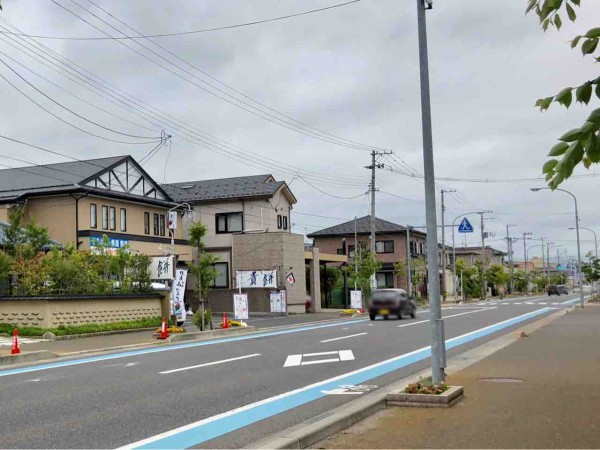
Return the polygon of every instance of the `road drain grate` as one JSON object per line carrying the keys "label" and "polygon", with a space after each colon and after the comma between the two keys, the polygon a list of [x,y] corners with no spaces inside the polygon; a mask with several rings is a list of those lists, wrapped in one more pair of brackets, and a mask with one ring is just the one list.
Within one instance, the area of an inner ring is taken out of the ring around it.
{"label": "road drain grate", "polygon": [[497,377],[490,377],[486,378],[480,378],[479,381],[497,383],[520,383],[525,381],[522,379],[517,378]]}

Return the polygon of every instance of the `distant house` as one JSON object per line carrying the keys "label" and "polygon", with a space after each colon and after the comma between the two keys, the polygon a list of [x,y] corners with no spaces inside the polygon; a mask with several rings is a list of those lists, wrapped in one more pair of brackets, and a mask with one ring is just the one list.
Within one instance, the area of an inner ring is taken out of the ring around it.
{"label": "distant house", "polygon": [[[378,288],[408,288],[406,274],[394,274],[394,263],[407,262],[407,231],[406,227],[382,219],[376,218],[375,223],[376,237],[375,250],[378,258],[382,263],[382,267],[376,274]],[[314,239],[314,246],[324,253],[348,254],[348,265],[353,263],[356,250],[354,237],[356,232],[359,247],[370,248],[370,235],[371,229],[370,216],[366,216],[337,225],[309,234],[308,237]],[[409,249],[412,259],[421,256],[426,257],[426,234],[422,232],[411,229]]]}
{"label": "distant house", "polygon": [[[470,267],[481,260],[482,251],[482,247],[456,247],[455,252],[457,261],[462,260],[465,264],[466,267]],[[506,252],[501,251],[489,246],[485,246],[483,253],[484,260],[488,266],[495,265],[499,265],[504,266],[504,257],[506,256]]]}

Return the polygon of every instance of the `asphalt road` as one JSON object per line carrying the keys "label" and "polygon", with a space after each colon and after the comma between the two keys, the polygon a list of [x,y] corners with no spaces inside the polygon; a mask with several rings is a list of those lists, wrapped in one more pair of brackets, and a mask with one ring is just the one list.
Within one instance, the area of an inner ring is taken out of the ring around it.
{"label": "asphalt road", "polygon": [[[424,310],[415,319],[370,321],[365,319],[347,320],[265,332],[258,334],[119,353],[0,371],[0,447],[5,448],[113,448],[123,446],[154,448],[182,448],[196,445],[209,448],[241,447],[327,411],[361,395],[344,386],[370,386],[371,390],[380,388],[400,378],[424,369],[429,365],[429,314]],[[449,355],[463,351],[523,323],[550,313],[577,295],[565,297],[540,297],[461,305],[443,309]]]}

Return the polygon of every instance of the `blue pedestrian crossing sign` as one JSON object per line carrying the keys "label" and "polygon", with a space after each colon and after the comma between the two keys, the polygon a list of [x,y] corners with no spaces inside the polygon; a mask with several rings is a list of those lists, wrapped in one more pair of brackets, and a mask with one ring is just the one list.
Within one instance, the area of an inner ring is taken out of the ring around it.
{"label": "blue pedestrian crossing sign", "polygon": [[474,230],[471,224],[465,216],[458,228],[458,232],[461,233],[472,233]]}

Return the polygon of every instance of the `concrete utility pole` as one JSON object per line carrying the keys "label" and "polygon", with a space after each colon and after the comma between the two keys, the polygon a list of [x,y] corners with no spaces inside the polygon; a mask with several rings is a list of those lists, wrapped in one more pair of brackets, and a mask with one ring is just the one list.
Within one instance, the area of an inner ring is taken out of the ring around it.
{"label": "concrete utility pole", "polygon": [[509,293],[513,293],[514,286],[513,285],[513,275],[514,269],[513,254],[512,245],[513,241],[511,237],[510,238],[509,228],[517,225],[506,225],[506,230],[507,250],[508,254],[509,272]]}
{"label": "concrete utility pole", "polygon": [[446,278],[446,259],[445,236],[445,209],[444,197],[445,193],[452,193],[457,191],[454,189],[441,189],[441,220],[442,242],[441,259],[442,279],[441,288],[443,299],[445,302],[447,297]]}
{"label": "concrete utility pole", "polygon": [[528,294],[529,290],[529,273],[527,259],[527,251],[526,242],[528,238],[526,237],[532,235],[532,233],[530,232],[525,232],[524,231],[523,236],[524,259],[524,260],[527,284],[526,287],[526,291]]}
{"label": "concrete utility pole", "polygon": [[[371,165],[364,167],[371,170],[371,180],[370,184],[371,200],[370,225],[370,250],[374,255],[376,252],[376,237],[375,220],[376,186],[375,182],[376,178],[376,169],[380,169],[384,167],[384,164],[377,164],[376,161],[377,156],[382,155],[392,154],[392,151],[371,151]],[[373,274],[371,278],[371,286],[375,285],[374,279],[377,275]]]}
{"label": "concrete utility pole", "polygon": [[355,292],[357,289],[357,283],[358,265],[358,261],[357,257],[358,251],[357,228],[357,219],[355,215],[354,224],[354,253],[353,257],[354,261],[355,279],[354,288]]}
{"label": "concrete utility pole", "polygon": [[482,280],[481,285],[481,299],[485,299],[486,295],[485,276],[485,265],[484,261],[485,245],[484,219],[483,212],[481,215],[480,213],[481,233],[481,276]]}
{"label": "concrete utility pole", "polygon": [[430,321],[432,328],[431,350],[432,360],[432,383],[437,384],[442,383],[445,378],[444,368],[446,364],[444,324],[441,313],[438,255],[437,227],[433,149],[430,94],[426,22],[425,11],[432,8],[432,0],[417,0],[417,9],[420,73],[423,146],[425,196],[426,206],[428,279],[429,283]]}
{"label": "concrete utility pole", "polygon": [[412,286],[411,265],[411,260],[412,254],[411,256],[410,241],[410,225],[406,224],[406,247],[407,269],[407,279],[408,295],[412,297]]}

